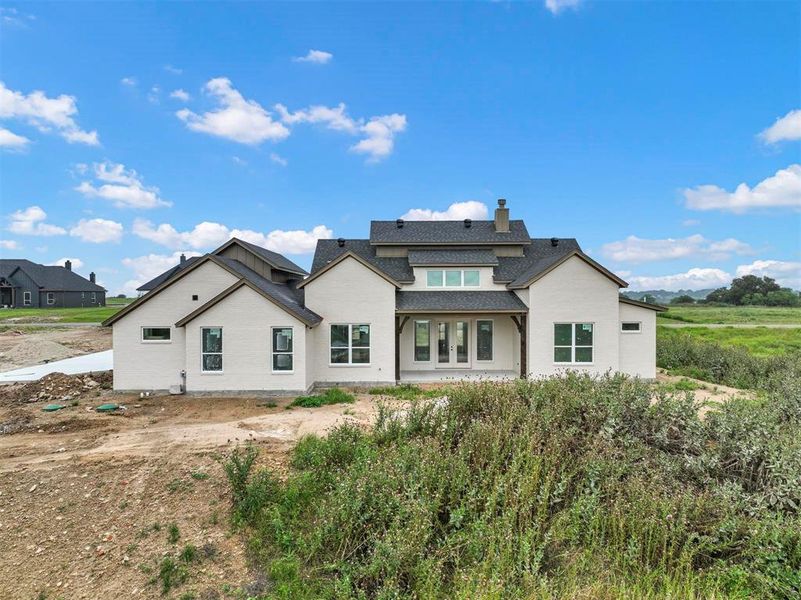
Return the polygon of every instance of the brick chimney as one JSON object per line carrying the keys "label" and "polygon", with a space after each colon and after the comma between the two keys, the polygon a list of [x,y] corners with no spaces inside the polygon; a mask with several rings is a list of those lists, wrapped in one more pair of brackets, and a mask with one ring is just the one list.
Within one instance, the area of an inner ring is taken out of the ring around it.
{"label": "brick chimney", "polygon": [[91,283],[96,283],[96,276],[94,272],[91,272],[89,275],[89,279]]}
{"label": "brick chimney", "polygon": [[507,233],[510,231],[509,226],[509,210],[506,206],[506,199],[498,199],[498,206],[495,211],[494,226],[497,233]]}
{"label": "brick chimney", "polygon": [[186,259],[186,257],[184,253],[183,252],[180,256],[180,264],[181,264],[185,263]]}
{"label": "brick chimney", "polygon": [[64,268],[69,271],[73,270],[72,269],[72,264],[70,260],[66,260],[64,264]]}

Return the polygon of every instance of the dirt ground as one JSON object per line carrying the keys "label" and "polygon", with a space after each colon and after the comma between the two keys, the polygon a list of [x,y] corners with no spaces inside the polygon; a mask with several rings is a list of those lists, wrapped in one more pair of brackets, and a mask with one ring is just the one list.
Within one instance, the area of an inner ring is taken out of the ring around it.
{"label": "dirt ground", "polygon": [[[54,598],[75,599],[118,598],[178,598],[190,592],[198,599],[244,598],[264,589],[265,576],[248,570],[243,539],[231,530],[228,514],[230,503],[225,477],[216,456],[248,440],[262,448],[258,462],[280,472],[285,470],[288,450],[306,433],[322,433],[343,419],[367,423],[375,413],[377,402],[366,395],[353,404],[286,410],[289,399],[186,397],[157,397],[119,396],[96,386],[81,394],[77,404],[53,413],[41,412],[45,402],[26,402],[17,385],[0,388],[0,425],[12,423],[11,431],[0,438],[0,599]],[[187,580],[164,597],[156,577],[164,557],[177,557],[188,543],[196,547],[198,558],[186,566]],[[104,415],[91,409],[106,400],[126,406],[120,415]],[[172,523],[178,528],[179,538],[175,544],[167,540]]]}
{"label": "dirt ground", "polygon": [[107,327],[89,326],[61,327],[15,327],[2,326],[0,330],[0,372],[28,366],[111,349],[111,329]]}

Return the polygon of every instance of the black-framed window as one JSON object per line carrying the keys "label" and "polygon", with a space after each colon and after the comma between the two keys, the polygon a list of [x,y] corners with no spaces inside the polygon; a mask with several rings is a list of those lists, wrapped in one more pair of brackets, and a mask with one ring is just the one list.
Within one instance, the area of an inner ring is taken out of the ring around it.
{"label": "black-framed window", "polygon": [[493,361],[493,346],[494,324],[492,320],[476,320],[476,333],[477,339],[476,344],[477,360],[482,361]]}
{"label": "black-framed window", "polygon": [[147,341],[166,342],[171,341],[171,327],[142,327],[142,341],[149,342]]}
{"label": "black-framed window", "polygon": [[222,372],[223,368],[223,350],[222,327],[205,327],[201,329],[201,370],[208,373],[213,372]]}
{"label": "black-framed window", "polygon": [[293,327],[272,327],[272,370],[278,372],[290,372],[294,370],[294,362]]}
{"label": "black-framed window", "polygon": [[594,327],[592,323],[555,323],[554,328],[554,363],[572,364],[593,363]]}
{"label": "black-framed window", "polygon": [[414,360],[420,362],[426,362],[431,360],[430,322],[426,320],[414,322]]}
{"label": "black-framed window", "polygon": [[355,365],[370,364],[370,324],[332,324],[330,332],[330,364]]}

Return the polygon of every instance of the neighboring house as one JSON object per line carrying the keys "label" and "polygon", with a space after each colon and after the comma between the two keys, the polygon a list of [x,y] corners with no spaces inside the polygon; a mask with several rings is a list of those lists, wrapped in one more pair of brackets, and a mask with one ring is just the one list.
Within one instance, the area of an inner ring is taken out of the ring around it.
{"label": "neighboring house", "polygon": [[283,256],[235,238],[206,256],[188,259],[140,288],[146,294],[105,322],[113,327],[115,390],[167,389],[180,384],[189,392],[236,391],[298,392],[319,385],[366,385],[432,381],[473,377],[493,379],[556,374],[571,369],[597,374],[617,371],[645,378],[655,378],[656,311],[665,309],[620,297],[618,290],[628,284],[583,253],[575,239],[532,239],[523,221],[511,219],[502,199],[492,221],[372,221],[369,239],[319,240],[310,275]]}
{"label": "neighboring house", "polygon": [[0,259],[0,308],[69,308],[105,306],[106,289],[96,284],[95,274],[91,272],[88,280],[72,271],[71,261],[67,260],[64,266],[53,266],[37,264],[25,259]]}

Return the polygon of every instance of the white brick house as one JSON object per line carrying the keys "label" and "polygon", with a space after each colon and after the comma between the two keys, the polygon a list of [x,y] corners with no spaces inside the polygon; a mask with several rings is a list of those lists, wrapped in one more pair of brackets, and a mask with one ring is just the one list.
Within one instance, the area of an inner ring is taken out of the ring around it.
{"label": "white brick house", "polygon": [[300,392],[318,385],[346,384],[363,385],[437,381],[466,378],[504,378],[551,375],[573,369],[597,374],[617,371],[645,378],[655,377],[656,312],[662,308],[622,298],[618,290],[628,284],[583,253],[575,239],[531,239],[523,221],[511,220],[502,199],[492,221],[372,221],[369,239],[319,240],[310,274],[281,255],[235,238],[206,256],[186,260],[140,288],[147,293],[104,323],[113,327],[115,390],[163,390],[180,384],[188,392],[237,391]]}

